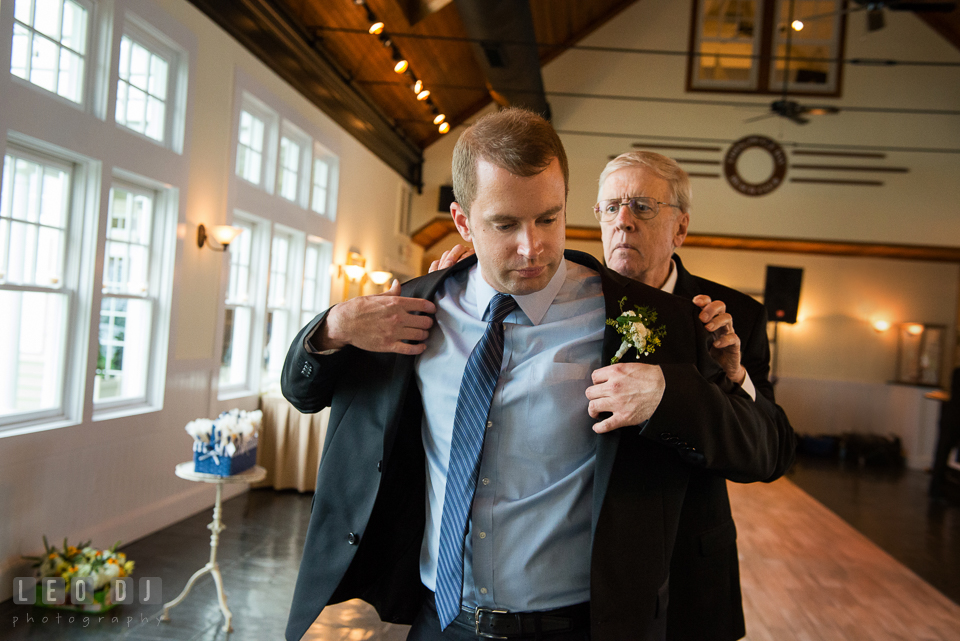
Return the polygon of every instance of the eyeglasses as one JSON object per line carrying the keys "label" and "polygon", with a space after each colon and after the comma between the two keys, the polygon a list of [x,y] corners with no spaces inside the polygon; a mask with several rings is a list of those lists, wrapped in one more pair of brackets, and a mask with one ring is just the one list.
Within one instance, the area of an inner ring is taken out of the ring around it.
{"label": "eyeglasses", "polygon": [[641,220],[649,220],[654,218],[658,215],[661,205],[680,209],[678,205],[660,202],[650,197],[632,197],[625,200],[615,199],[599,201],[593,208],[595,216],[599,222],[610,222],[614,220],[622,207],[626,206],[634,217]]}

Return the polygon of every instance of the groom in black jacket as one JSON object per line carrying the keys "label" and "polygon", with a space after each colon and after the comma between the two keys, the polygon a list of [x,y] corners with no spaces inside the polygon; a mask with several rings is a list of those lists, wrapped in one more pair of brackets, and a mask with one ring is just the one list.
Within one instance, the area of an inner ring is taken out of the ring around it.
{"label": "groom in black jacket", "polygon": [[[325,605],[359,597],[374,605],[384,620],[413,624],[410,639],[665,639],[671,556],[690,473],[704,468],[741,481],[764,480],[774,474],[783,444],[775,422],[726,376],[709,354],[709,339],[692,304],[613,273],[585,254],[562,252],[568,172],[563,146],[549,124],[529,112],[511,109],[482,118],[462,135],[454,154],[455,224],[478,256],[376,296],[356,298],[325,311],[299,333],[283,368],[283,394],[303,412],[332,407],[311,519],[286,636],[299,640]],[[519,306],[503,320],[502,363],[489,411],[473,507],[465,530],[460,613],[446,626],[434,605],[438,574],[436,531],[443,517],[443,489],[453,477],[454,399],[475,390],[461,383],[467,356],[488,324],[485,301],[496,293],[511,295]],[[626,339],[615,327],[630,331],[621,359],[634,365],[627,381],[624,364],[609,365]],[[623,311],[641,315],[645,323],[632,322]]]}

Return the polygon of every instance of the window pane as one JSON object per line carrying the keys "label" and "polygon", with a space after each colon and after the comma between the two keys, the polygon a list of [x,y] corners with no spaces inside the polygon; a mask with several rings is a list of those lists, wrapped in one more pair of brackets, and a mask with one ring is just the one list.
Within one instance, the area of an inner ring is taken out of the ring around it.
{"label": "window pane", "polygon": [[4,219],[0,219],[0,282],[4,282],[7,280],[8,264],[8,250],[10,237],[9,230],[10,222]]}
{"label": "window pane", "polygon": [[281,307],[287,305],[287,276],[289,256],[289,238],[281,236],[275,236],[272,241],[271,264],[268,303],[268,307]]}
{"label": "window pane", "polygon": [[8,291],[0,290],[0,379],[0,417],[18,412],[56,409],[61,406],[64,359],[64,340],[67,317],[67,296],[63,294]]}
{"label": "window pane", "polygon": [[152,198],[146,194],[135,193],[120,187],[114,187],[111,191],[110,209],[107,228],[107,241],[105,251],[105,264],[103,272],[103,286],[105,291],[141,295],[147,294],[149,290],[150,241],[152,220]]}
{"label": "window pane", "polygon": [[148,85],[150,52],[134,41],[132,44],[130,64],[129,81],[132,85],[146,92]]}
{"label": "window pane", "polygon": [[68,1],[64,3],[63,12],[63,23],[61,41],[63,45],[73,50],[82,55],[86,53],[86,10],[80,6],[73,2]]}
{"label": "window pane", "polygon": [[31,62],[30,82],[50,91],[54,91],[57,87],[56,76],[58,65],[58,46],[45,38],[36,36],[33,39],[33,54]]}
{"label": "window pane", "polygon": [[15,19],[28,25],[32,25],[32,13],[33,3],[29,0],[15,0],[14,7]]}
{"label": "window pane", "polygon": [[261,178],[261,152],[263,147],[264,123],[248,112],[241,111],[240,126],[238,137],[237,164],[236,174],[248,181],[259,186]]}
{"label": "window pane", "polygon": [[288,338],[289,312],[285,310],[275,310],[267,314],[266,341],[262,366],[264,382],[270,382],[279,380],[283,364],[289,346],[290,336]]}
{"label": "window pane", "polygon": [[703,86],[723,86],[745,88],[755,87],[757,62],[752,56],[757,52],[762,23],[758,3],[754,0],[705,0],[701,6],[699,30],[698,56],[694,80],[695,86],[698,82]]}
{"label": "window pane", "polygon": [[326,209],[327,189],[329,170],[329,165],[324,161],[315,157],[313,165],[313,185],[311,199],[311,208],[316,212],[320,214],[326,214]]}
{"label": "window pane", "polygon": [[3,230],[0,269],[6,282],[27,285],[38,285],[44,287],[60,287],[62,283],[69,196],[69,179],[64,170],[54,166],[44,166],[36,162],[7,155],[5,159],[4,183],[0,212]]}
{"label": "window pane", "polygon": [[28,76],[28,65],[30,54],[30,47],[31,37],[28,30],[15,23],[13,33],[11,59],[11,73],[26,80]]}
{"label": "window pane", "polygon": [[60,16],[61,2],[58,0],[35,0],[36,7],[33,26],[37,31],[46,35],[55,40],[60,40]]}
{"label": "window pane", "polygon": [[82,84],[84,63],[82,57],[66,49],[61,49],[60,56],[60,71],[58,81],[57,93],[62,96],[75,102],[80,102],[82,97]]}
{"label": "window pane", "polygon": [[162,101],[166,99],[168,72],[168,65],[166,61],[154,53],[151,58],[150,81],[148,90],[150,94]]}
{"label": "window pane", "polygon": [[121,42],[119,60],[119,74],[120,78],[129,81],[130,65],[130,56],[132,43],[128,37],[123,36]]}
{"label": "window pane", "polygon": [[164,125],[165,107],[164,103],[154,97],[150,96],[147,100],[146,124],[144,133],[151,138],[159,141],[163,140]]}
{"label": "window pane", "polygon": [[220,385],[241,385],[247,381],[247,367],[251,334],[252,309],[245,307],[238,307],[234,309],[228,307],[225,314],[224,337],[220,378]]}
{"label": "window pane", "polygon": [[122,299],[104,297],[101,303],[98,358],[94,388],[94,401],[145,398],[149,356],[152,304],[150,300]]}

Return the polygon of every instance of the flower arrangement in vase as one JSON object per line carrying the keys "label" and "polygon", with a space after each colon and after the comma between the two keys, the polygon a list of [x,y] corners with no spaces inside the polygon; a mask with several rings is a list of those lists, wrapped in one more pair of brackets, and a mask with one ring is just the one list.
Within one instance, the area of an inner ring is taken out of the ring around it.
{"label": "flower arrangement in vase", "polygon": [[193,438],[194,472],[226,476],[237,474],[251,468],[256,462],[258,432],[262,417],[261,410],[249,412],[237,409],[222,412],[217,419],[197,419],[188,423],[184,428]]}

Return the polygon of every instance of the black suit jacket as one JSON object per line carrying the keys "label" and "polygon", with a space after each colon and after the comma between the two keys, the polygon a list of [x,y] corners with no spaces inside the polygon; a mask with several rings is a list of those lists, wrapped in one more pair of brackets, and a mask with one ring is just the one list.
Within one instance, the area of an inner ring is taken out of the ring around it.
{"label": "black suit jacket", "polygon": [[[691,470],[681,514],[675,548],[671,563],[670,608],[667,637],[671,641],[733,641],[746,635],[741,598],[736,532],[724,477],[718,473],[703,469]],[[770,350],[766,332],[767,318],[764,305],[736,290],[690,274],[684,267],[679,257],[674,255],[678,273],[674,294],[689,300],[700,293],[722,301],[733,318],[734,327],[741,340],[741,362],[748,372],[757,392],[757,404],[775,420],[780,450],[772,475],[766,481],[778,479],[793,463],[795,452],[795,435],[784,412],[775,403],[773,387],[769,380]]]}
{"label": "black suit jacket", "polygon": [[[595,639],[664,639],[669,567],[683,497],[691,469],[707,468],[744,481],[768,478],[774,471],[780,446],[774,424],[737,386],[732,385],[709,355],[708,340],[694,304],[617,275],[586,254],[568,251],[565,257],[600,272],[608,317],[619,316],[619,300],[626,295],[629,305],[653,306],[667,332],[662,345],[644,361],[661,365],[666,383],[663,399],[651,420],[642,426],[620,429],[598,437],[594,483],[591,564],[591,624]],[[304,341],[330,310],[307,325],[292,343],[281,379],[284,394],[300,411],[313,412],[332,406],[312,512],[286,635],[289,640],[300,639],[325,605],[357,597],[373,604],[384,621],[411,623],[428,593],[419,579],[419,555],[425,522],[425,458],[421,437],[422,403],[414,375],[415,357],[363,351],[349,346],[332,355],[320,356],[306,352]],[[475,257],[407,283],[401,288],[404,296],[431,298],[446,275],[476,263]],[[601,360],[607,364],[619,346],[621,337],[607,326]]]}

